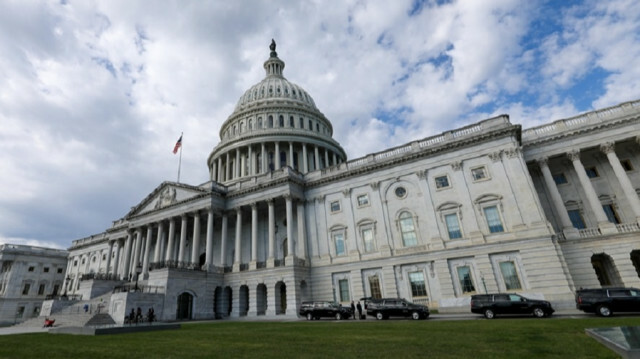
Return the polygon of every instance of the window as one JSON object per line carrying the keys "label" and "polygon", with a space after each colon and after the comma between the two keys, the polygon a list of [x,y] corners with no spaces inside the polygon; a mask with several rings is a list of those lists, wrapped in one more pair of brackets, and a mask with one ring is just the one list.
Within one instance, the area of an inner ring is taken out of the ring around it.
{"label": "window", "polygon": [[293,127],[295,126],[294,121],[294,117],[292,116],[290,116],[289,121],[289,127]]}
{"label": "window", "polygon": [[407,192],[405,188],[401,186],[400,186],[395,189],[395,193],[398,198],[403,198],[406,196]]}
{"label": "window", "polygon": [[457,269],[458,278],[460,286],[462,293],[470,293],[475,292],[475,288],[471,274],[470,267],[468,266],[458,266]]}
{"label": "window", "polygon": [[342,302],[346,302],[350,301],[349,288],[349,283],[347,279],[340,279],[338,282],[339,287],[340,301]]}
{"label": "window", "polygon": [[58,274],[62,273],[63,269],[62,268],[58,268],[57,271]]}
{"label": "window", "polygon": [[426,286],[425,283],[424,276],[423,272],[412,272],[408,274],[411,287],[412,297],[423,297],[427,296]]}
{"label": "window", "polygon": [[73,266],[76,267],[78,265],[78,261],[76,260],[74,260],[74,262]]}
{"label": "window", "polygon": [[299,120],[299,128],[304,128],[304,121],[302,117],[300,117]]}
{"label": "window", "polygon": [[449,181],[447,176],[438,176],[440,177],[435,177],[435,182],[437,190],[438,189],[444,188],[448,188],[450,186]]}
{"label": "window", "polygon": [[358,206],[360,207],[369,205],[369,201],[367,193],[362,195],[359,195],[357,198]]}
{"label": "window", "polygon": [[586,226],[582,217],[579,210],[568,210],[568,214],[571,221],[573,225],[576,229],[584,229],[587,227]]}
{"label": "window", "polygon": [[272,128],[273,126],[273,118],[270,114],[270,116],[268,116],[267,125],[268,128]]}
{"label": "window", "polygon": [[[103,254],[102,259],[103,261],[106,260],[106,254]],[[248,164],[248,161],[247,162]]]}
{"label": "window", "polygon": [[626,159],[625,160],[621,160],[620,162],[624,170],[628,172],[631,171],[633,171],[633,167],[630,160]]}
{"label": "window", "polygon": [[374,247],[374,243],[373,228],[369,227],[368,228],[364,228],[361,232],[363,240],[364,251],[368,253],[373,252],[375,248]]}
{"label": "window", "polygon": [[45,284],[40,284],[38,290],[38,295],[43,295],[45,290]]}
{"label": "window", "polygon": [[28,269],[29,272],[34,272],[35,267],[34,266],[30,266]]}
{"label": "window", "polygon": [[458,215],[455,213],[451,213],[453,214],[448,214],[444,216],[447,227],[448,233],[450,239],[457,239],[462,238],[462,235],[458,219]]}
{"label": "window", "polygon": [[279,127],[282,127],[280,128],[284,127],[284,118],[281,114],[279,117],[279,121],[278,123]]}
{"label": "window", "polygon": [[589,178],[594,178],[599,177],[599,175],[597,169],[594,167],[588,167],[586,168],[585,169],[586,173]]}
{"label": "window", "polygon": [[308,129],[311,130],[312,130],[312,122],[310,119],[308,122]]}
{"label": "window", "polygon": [[25,283],[23,288],[22,295],[28,295],[30,289],[30,285],[29,283]]}
{"label": "window", "polygon": [[346,250],[345,246],[344,235],[343,233],[334,233],[333,238],[335,243],[336,255],[338,256],[342,256],[346,254]]}
{"label": "window", "polygon": [[49,271],[49,267],[44,267],[43,270],[44,273],[48,273]]}
{"label": "window", "polygon": [[377,299],[382,298],[381,288],[379,279],[378,275],[373,275],[368,277],[369,284],[372,298]]}
{"label": "window", "polygon": [[605,213],[610,223],[620,224],[621,222],[617,213],[613,205],[611,204],[607,204],[609,205],[604,205],[602,206]]}
{"label": "window", "polygon": [[473,178],[473,181],[478,181],[483,180],[488,178],[487,172],[485,167],[484,166],[471,169],[471,173]]}
{"label": "window", "polygon": [[332,213],[339,212],[341,209],[340,203],[339,201],[335,201],[330,203],[330,209]]}
{"label": "window", "polygon": [[400,221],[400,226],[403,243],[405,247],[413,246],[417,245],[417,239],[412,215],[408,212],[403,212],[400,216],[399,223]]}
{"label": "window", "polygon": [[24,314],[25,310],[25,307],[23,306],[19,306],[17,310],[16,315],[17,318],[22,318]]}
{"label": "window", "polygon": [[85,264],[86,260],[86,258],[83,258],[81,262],[81,264]]}
{"label": "window", "polygon": [[495,233],[504,232],[504,228],[502,224],[498,210],[496,206],[492,206],[483,208],[484,213],[486,218],[490,233]]}
{"label": "window", "polygon": [[554,181],[556,184],[557,185],[569,183],[564,173],[558,173],[560,174],[555,174],[552,176]]}
{"label": "window", "polygon": [[520,281],[516,269],[514,261],[505,261],[499,263],[500,270],[507,290],[515,290],[522,289]]}

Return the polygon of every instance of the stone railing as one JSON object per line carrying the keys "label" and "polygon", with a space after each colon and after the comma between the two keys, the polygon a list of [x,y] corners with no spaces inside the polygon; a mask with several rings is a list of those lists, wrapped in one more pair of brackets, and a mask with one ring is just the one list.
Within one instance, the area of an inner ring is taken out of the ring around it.
{"label": "stone railing", "polygon": [[428,297],[425,297],[421,298],[414,298],[412,299],[412,303],[416,304],[423,305],[427,306],[429,302],[429,298]]}
{"label": "stone railing", "polygon": [[589,228],[581,229],[578,231],[581,238],[595,237],[601,235],[600,229],[596,227],[597,228]]}
{"label": "stone railing", "polygon": [[157,286],[129,284],[114,287],[112,293],[131,292],[136,292],[156,294],[163,294],[166,292],[166,288],[162,286]]}
{"label": "stone railing", "polygon": [[[618,233],[629,233],[640,232],[640,226],[637,222],[628,223],[616,224],[616,228]],[[578,230],[580,238],[586,238],[601,237],[606,236],[601,233],[600,228],[592,227]],[[559,241],[563,241],[567,239],[564,234],[559,232],[554,235],[555,239]]]}
{"label": "stone railing", "polygon": [[569,118],[555,121],[553,123],[527,129],[522,132],[522,136],[523,142],[536,140],[537,139],[555,135],[565,131],[599,123],[626,115],[636,113],[640,113],[640,100],[623,103],[616,106],[606,108],[590,112]]}
{"label": "stone railing", "polygon": [[640,231],[640,225],[636,222],[632,222],[634,223],[629,223],[617,224],[616,227],[619,233],[625,233],[636,232]]}
{"label": "stone railing", "polygon": [[80,281],[93,280],[104,280],[108,281],[113,280],[118,280],[120,279],[110,273],[109,274],[105,273],[86,273],[80,275]]}
{"label": "stone railing", "polygon": [[155,262],[150,264],[149,266],[151,270],[154,270],[163,268],[178,269],[196,271],[201,271],[203,270],[199,264],[199,263],[190,262],[174,261],[162,261],[160,262]]}

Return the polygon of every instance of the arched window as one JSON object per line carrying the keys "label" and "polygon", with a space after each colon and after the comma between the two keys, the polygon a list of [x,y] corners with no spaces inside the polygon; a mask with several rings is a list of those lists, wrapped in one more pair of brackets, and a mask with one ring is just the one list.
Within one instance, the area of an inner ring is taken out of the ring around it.
{"label": "arched window", "polygon": [[290,116],[289,121],[289,127],[293,127],[292,128],[295,126],[294,121],[294,117],[292,116]]}
{"label": "arched window", "polygon": [[271,116],[268,116],[268,121],[267,126],[268,128],[272,128],[273,126],[273,116],[269,115]]}
{"label": "arched window", "polygon": [[284,127],[284,118],[281,114],[279,117],[279,127],[282,127],[280,128]]}
{"label": "arched window", "polygon": [[260,117],[258,117],[257,128],[262,128],[262,118]]}
{"label": "arched window", "polygon": [[303,129],[304,127],[304,120],[301,116],[299,119],[299,128]]}
{"label": "arched window", "polygon": [[409,212],[405,211],[400,214],[399,219],[399,224],[403,242],[403,246],[407,247],[413,246],[417,245],[417,239],[414,222],[413,216]]}

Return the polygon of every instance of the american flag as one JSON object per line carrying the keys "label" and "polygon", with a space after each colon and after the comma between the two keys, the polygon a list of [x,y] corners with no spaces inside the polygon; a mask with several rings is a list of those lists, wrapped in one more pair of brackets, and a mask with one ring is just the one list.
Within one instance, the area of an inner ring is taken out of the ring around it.
{"label": "american flag", "polygon": [[179,139],[177,141],[174,147],[173,152],[175,154],[177,153],[181,146],[182,142],[182,134]]}

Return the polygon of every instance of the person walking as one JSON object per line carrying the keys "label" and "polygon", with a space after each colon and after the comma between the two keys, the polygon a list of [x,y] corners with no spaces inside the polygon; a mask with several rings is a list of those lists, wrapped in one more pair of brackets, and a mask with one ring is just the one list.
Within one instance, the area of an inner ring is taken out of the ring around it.
{"label": "person walking", "polygon": [[358,314],[358,318],[361,319],[363,319],[362,309],[362,305],[361,305],[360,301],[358,301],[356,306]]}
{"label": "person walking", "polygon": [[353,317],[353,319],[356,319],[356,309],[353,299],[351,302],[351,310]]}

